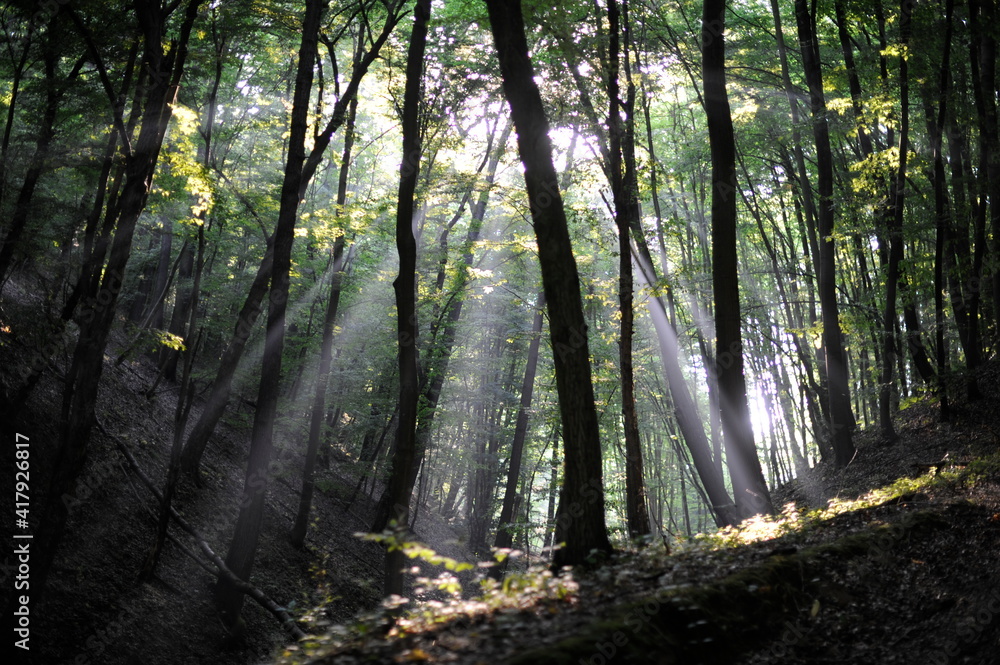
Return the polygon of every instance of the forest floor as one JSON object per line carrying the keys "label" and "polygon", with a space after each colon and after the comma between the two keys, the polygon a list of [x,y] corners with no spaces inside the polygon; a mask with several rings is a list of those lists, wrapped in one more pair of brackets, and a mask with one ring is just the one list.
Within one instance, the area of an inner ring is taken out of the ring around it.
{"label": "forest floor", "polygon": [[[957,403],[952,424],[939,424],[934,399],[921,400],[898,414],[899,442],[886,447],[871,433],[859,433],[857,458],[842,472],[822,464],[773,493],[780,515],[664,547],[662,543],[619,554],[600,568],[552,574],[540,569],[523,570],[480,594],[474,578],[481,568],[461,576],[462,593],[452,587],[425,593],[431,599],[403,612],[380,604],[382,549],[353,535],[368,528],[375,488],[347,506],[358,479],[357,462],[342,454],[321,476],[306,549],[293,549],[286,535],[296,511],[302,436],[290,431],[281,435],[253,583],[308,624],[313,635],[293,645],[273,617],[248,599],[244,607],[247,631],[235,636],[224,627],[212,602],[213,579],[193,540],[175,528],[153,581],[140,583],[136,577],[154,534],[155,502],[120,452],[124,445],[156,484],[163,484],[172,435],[176,388],[162,382],[152,397],[143,396],[156,379],[151,361],[139,356],[114,365],[129,340],[120,335],[109,352],[98,410],[105,432],[95,431],[81,485],[72,501],[68,536],[60,548],[45,599],[32,609],[32,649],[26,662],[122,665],[280,663],[379,663],[408,662],[488,664],[723,663],[1000,664],[1000,363],[990,363],[978,377],[986,398],[973,404]],[[175,501],[178,508],[218,554],[225,556],[237,512],[252,413],[240,405],[230,409],[205,456],[202,487],[186,478]],[[31,437],[33,516],[37,517],[57,434],[57,417],[67,356],[60,353],[24,408],[4,427]],[[44,302],[11,284],[0,307],[0,386],[6,396],[41,344]],[[466,562],[461,530],[424,506],[416,526],[417,538],[442,554]],[[256,387],[249,379],[243,389],[249,396]]]}
{"label": "forest floor", "polygon": [[[67,537],[58,549],[45,597],[33,607],[31,650],[20,663],[88,665],[238,665],[272,660],[276,648],[292,639],[272,615],[248,598],[243,607],[246,631],[236,636],[222,623],[213,601],[214,569],[193,539],[172,523],[170,532],[177,542],[167,542],[154,579],[139,583],[138,575],[155,535],[157,501],[130,466],[119,446],[124,446],[159,490],[163,488],[173,436],[177,386],[162,380],[148,397],[157,377],[154,361],[134,351],[119,365],[118,356],[134,340],[119,331],[109,344],[98,404],[98,417],[104,431],[94,428],[86,464],[74,496],[65,498],[70,509]],[[279,426],[267,504],[252,583],[293,615],[322,603],[326,620],[345,621],[380,604],[384,554],[380,545],[360,539],[355,533],[368,531],[380,487],[368,483],[350,504],[365,466],[334,450],[330,469],[320,469],[305,549],[294,548],[287,537],[298,508],[305,434]],[[173,504],[219,556],[225,558],[239,508],[253,416],[251,401],[258,390],[253,366],[238,376],[231,403],[204,454],[200,485],[183,476]],[[4,441],[13,441],[15,432],[30,438],[32,527],[37,529],[58,435],[58,413],[69,355],[61,349],[22,409],[4,423]],[[0,403],[5,401],[46,342],[45,305],[34,291],[13,280],[5,289],[0,314]],[[417,535],[450,556],[467,559],[459,531],[432,510],[420,510],[415,527]],[[0,606],[5,606],[14,583],[6,573],[13,562],[9,553],[0,556]],[[3,524],[14,524],[13,501],[0,505]],[[13,469],[13,445],[4,445],[1,469]],[[187,422],[190,429],[201,411],[197,401]],[[3,488],[14,477],[4,471]],[[286,413],[288,423],[303,414]]]}
{"label": "forest floor", "polygon": [[889,447],[871,433],[858,433],[856,459],[842,472],[822,464],[772,493],[780,514],[676,544],[669,553],[659,545],[620,555],[608,565],[552,577],[547,572],[518,576],[508,589],[495,589],[473,601],[463,600],[415,610],[391,621],[385,614],[289,646],[279,663],[340,664],[405,662],[540,665],[601,665],[613,663],[695,663],[903,665],[958,663],[998,665],[1000,656],[1000,366],[992,362],[978,377],[985,399],[955,407],[952,423],[939,423],[937,400],[923,399],[900,413],[897,423],[900,439]]}

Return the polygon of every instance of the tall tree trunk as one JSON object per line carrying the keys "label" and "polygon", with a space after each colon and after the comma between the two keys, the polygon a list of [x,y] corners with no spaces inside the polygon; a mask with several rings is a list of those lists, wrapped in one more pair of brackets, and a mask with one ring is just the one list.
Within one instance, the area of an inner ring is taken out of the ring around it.
{"label": "tall tree trunk", "polygon": [[[622,412],[626,462],[626,513],[629,536],[636,537],[648,535],[650,531],[643,475],[642,447],[636,410],[633,363],[634,293],[630,231],[640,218],[634,151],[634,109],[635,89],[631,78],[628,43],[627,4],[622,0],[626,20],[623,27],[618,0],[611,0],[608,5],[609,32],[608,69],[608,93],[610,104],[608,120],[609,166],[619,243],[619,310],[621,316],[619,346]],[[626,96],[622,100],[619,81],[621,52],[625,54]],[[623,33],[626,42],[622,48]]]}
{"label": "tall tree trunk", "polygon": [[98,388],[104,366],[104,353],[114,320],[137,221],[145,206],[152,182],[160,149],[171,114],[170,104],[182,77],[187,53],[187,43],[201,0],[189,0],[179,34],[168,54],[164,54],[164,38],[168,16],[158,8],[138,2],[135,7],[138,21],[144,37],[144,66],[150,75],[139,135],[126,160],[123,186],[113,243],[105,270],[100,275],[100,287],[86,303],[82,313],[79,337],[67,376],[62,408],[62,432],[46,503],[46,508],[38,536],[40,556],[36,570],[38,587],[43,588],[56,550],[64,534],[69,511],[63,501],[65,495],[73,496],[77,478],[85,462],[92,427],[94,423]]}
{"label": "tall tree trunk", "polygon": [[904,252],[902,232],[909,130],[909,87],[907,46],[910,27],[910,3],[903,0],[901,7],[900,26],[903,49],[899,64],[901,110],[898,152],[899,156],[889,195],[889,206],[886,212],[889,245],[886,278],[886,292],[882,324],[883,340],[883,366],[880,386],[879,415],[881,435],[888,444],[898,439],[892,420],[893,415],[890,403],[890,393],[893,382],[893,373],[896,360],[896,347],[893,333],[897,320],[897,288],[901,282],[900,266]]}
{"label": "tall tree trunk", "polygon": [[[8,158],[11,134],[16,116],[18,97],[21,83],[32,44],[32,34],[35,22],[31,18],[25,27],[26,33],[21,40],[21,54],[16,61],[10,82],[11,87],[7,104],[7,110],[2,139],[0,139],[0,206],[2,206],[6,195]],[[14,60],[12,51],[10,60]]]}
{"label": "tall tree trunk", "polygon": [[938,79],[938,107],[936,117],[930,99],[930,90],[924,96],[928,129],[931,140],[933,169],[931,177],[934,195],[936,226],[934,277],[934,304],[937,357],[936,370],[940,420],[944,422],[950,421],[950,407],[946,381],[948,373],[948,347],[945,332],[944,298],[946,274],[950,266],[953,220],[949,208],[943,150],[943,136],[948,114],[947,102],[950,84],[950,62],[954,0],[946,0],[943,54]]}
{"label": "tall tree trunk", "polygon": [[162,495],[156,535],[153,545],[145,560],[140,573],[140,579],[149,580],[155,572],[167,534],[172,502],[180,475],[180,458],[182,450],[183,434],[193,399],[192,369],[197,352],[201,336],[195,339],[198,317],[198,300],[204,255],[205,240],[204,226],[198,226],[198,244],[194,282],[192,286],[193,300],[189,309],[189,318],[182,333],[188,344],[183,353],[184,362],[175,410],[173,439],[169,459],[167,477]]}
{"label": "tall tree trunk", "polygon": [[834,462],[839,468],[847,465],[854,456],[853,433],[856,425],[851,404],[847,365],[839,319],[839,306],[837,301],[835,240],[833,236],[834,217],[833,198],[833,160],[819,54],[813,18],[806,0],[795,0],[796,17],[804,70],[809,89],[817,163],[817,186],[819,202],[817,215],[819,240],[818,285],[822,324],[822,339],[825,352],[831,440],[834,452]]}
{"label": "tall tree trunk", "polygon": [[[480,236],[489,197],[499,163],[512,130],[512,125],[507,123],[484,161],[486,172],[485,185],[471,209],[471,218],[467,234],[462,246],[462,256],[454,283],[446,300],[447,306],[435,309],[435,319],[430,326],[430,341],[422,368],[419,387],[421,408],[416,427],[416,456],[411,468],[411,476],[407,481],[411,489],[430,440],[437,408],[448,372],[448,368],[465,302],[466,290],[473,259],[473,249]],[[389,519],[387,509],[388,505],[381,501],[375,519],[377,524]],[[439,289],[445,282],[442,267],[436,285]],[[442,238],[444,249],[447,253],[446,239]],[[496,136],[491,134],[489,144]]]}
{"label": "tall tree trunk", "polygon": [[554,432],[552,438],[552,453],[551,451],[547,510],[546,515],[546,527],[543,548],[549,551],[554,559],[554,553],[551,549],[556,545],[555,536],[555,523],[559,485],[559,444],[560,436],[558,432]]}
{"label": "tall tree trunk", "polygon": [[[982,342],[979,315],[981,297],[982,261],[985,242],[985,217],[981,217],[984,224],[979,224],[980,217],[975,210],[974,196],[966,197],[966,185],[971,179],[966,165],[968,161],[967,140],[956,113],[951,113],[948,119],[948,145],[951,174],[953,222],[952,227],[953,241],[950,250],[953,257],[953,265],[949,273],[951,303],[965,357],[967,394],[969,401],[976,401],[982,398],[975,372],[982,362]],[[970,225],[972,241],[975,245],[970,244]]]}
{"label": "tall tree trunk", "polygon": [[726,0],[706,0],[703,4],[702,33],[703,95],[709,136],[712,166],[712,265],[716,336],[716,372],[719,388],[719,406],[728,465],[737,509],[742,517],[774,511],[757,454],[749,411],[744,370],[737,247],[737,214],[736,145],[726,86],[724,37]]}
{"label": "tall tree trunk", "polygon": [[[797,197],[794,202],[801,232],[803,249],[813,272],[818,274],[820,263],[819,242],[816,229],[817,212],[806,164],[801,133],[798,93],[791,80],[789,64],[780,11],[777,0],[769,0],[775,29],[776,42],[786,100],[789,105],[791,124],[791,144],[792,156],[785,158],[785,171],[797,174],[793,181],[797,183],[801,199],[801,207]],[[802,348],[797,345],[809,386],[807,394],[811,403],[819,401],[819,410],[828,422],[830,409],[829,390],[824,394],[815,388],[815,375],[819,378],[818,386],[825,387],[827,383],[825,347],[821,345],[818,349]],[[817,418],[813,426],[817,432],[816,439],[824,459],[828,458],[831,447],[824,434],[818,433],[829,424]],[[813,298],[808,298],[809,326],[816,326],[818,319]],[[806,356],[811,353],[815,356],[815,360]],[[799,310],[799,319],[803,318]],[[816,372],[812,371],[815,363]]]}
{"label": "tall tree trunk", "polygon": [[[970,239],[970,210],[965,198],[964,173],[965,154],[962,148],[964,137],[956,122],[955,113],[948,113],[946,119],[946,127],[940,138],[942,151],[948,150],[947,160],[950,164],[950,182],[945,185],[945,196],[951,196],[949,231],[950,240],[945,249],[946,273],[950,302],[960,343],[966,357],[967,369],[972,363],[971,325],[968,314],[971,300],[967,279],[971,276],[972,264],[972,247]],[[944,145],[944,132],[948,133],[948,146]],[[954,76],[961,81],[961,73]],[[974,380],[969,385],[970,389],[975,384]]]}
{"label": "tall tree trunk", "polygon": [[160,296],[168,287],[168,283],[171,272],[171,257],[173,246],[173,218],[169,215],[163,215],[160,233],[160,250],[156,266],[150,279],[144,279],[140,287],[144,286],[133,305],[133,315],[129,319],[138,324],[144,324],[151,329],[162,329],[164,320],[164,298]]}
{"label": "tall tree trunk", "polygon": [[[709,506],[717,527],[738,523],[735,506],[726,489],[721,466],[715,463],[698,408],[688,389],[680,364],[677,332],[668,315],[661,295],[653,293],[648,299],[647,304],[657,337],[666,382],[675,410],[676,421],[710,501]],[[639,269],[638,277],[641,287],[649,288],[659,281],[653,260],[640,221],[636,219],[631,230],[636,249],[635,256]],[[653,171],[650,179],[661,254],[665,260],[666,249],[662,231],[663,222],[658,199],[655,174],[655,158],[648,101],[643,96],[643,108],[648,148],[652,157]]]}
{"label": "tall tree trunk", "polygon": [[5,224],[5,231],[0,248],[0,290],[2,288],[14,261],[15,253],[30,216],[32,199],[41,175],[46,170],[51,142],[55,135],[55,124],[59,98],[59,87],[56,80],[56,68],[58,61],[55,42],[59,39],[58,22],[56,17],[50,22],[43,52],[45,75],[45,104],[33,154],[30,161],[10,218]]}
{"label": "tall tree trunk", "polygon": [[[521,388],[519,406],[510,456],[503,500],[494,545],[498,550],[512,547],[513,538],[512,525],[514,517],[516,500],[518,496],[517,489],[522,460],[524,443],[526,438],[539,352],[543,317],[543,309],[545,305],[544,294],[540,292],[536,304],[536,310],[533,322],[524,376]],[[498,579],[502,576],[504,567],[496,566],[491,571],[491,576]]]}
{"label": "tall tree trunk", "polygon": [[[175,304],[168,331],[181,337],[188,346],[192,345],[195,328],[188,323],[197,319],[197,312],[193,310],[200,298],[199,288],[204,267],[204,258],[201,254],[207,216],[209,211],[208,206],[203,206],[196,216],[199,255],[196,260],[192,249],[186,246],[182,250],[179,258],[180,274],[175,299]],[[201,129],[203,141],[198,148],[198,159],[206,173],[212,169],[213,133],[217,108],[218,94],[223,72],[223,57],[225,38],[220,43],[215,26],[216,15],[213,11],[212,35],[215,47],[215,63],[213,79],[205,105],[206,113]],[[181,350],[162,346],[159,361],[163,377],[175,382],[177,365],[181,355]]]}
{"label": "tall tree trunk", "polygon": [[979,116],[980,148],[986,168],[978,177],[984,181],[984,198],[979,204],[985,206],[988,196],[989,228],[993,241],[990,249],[994,257],[994,264],[990,280],[992,289],[994,324],[1000,321],[1000,268],[996,264],[996,257],[1000,257],[1000,120],[998,116],[996,63],[997,53],[995,30],[997,15],[996,0],[969,0],[969,12],[974,50],[973,56],[977,58],[978,67],[974,67],[974,72],[978,70],[978,76],[973,75],[973,85],[978,78],[977,95],[977,111]]}
{"label": "tall tree trunk", "polygon": [[592,382],[586,323],[584,319],[578,275],[548,136],[548,125],[529,54],[520,0],[487,0],[490,22],[503,80],[503,87],[518,135],[518,145],[537,243],[547,306],[565,448],[565,475],[557,515],[557,541],[566,544],[555,553],[553,567],[586,563],[594,553],[610,553],[612,548],[607,535],[600,438]]}
{"label": "tall tree trunk", "polygon": [[[343,229],[336,239],[332,250],[331,289],[324,318],[319,367],[316,378],[316,385],[311,415],[309,435],[303,473],[302,489],[296,518],[289,537],[295,547],[302,548],[305,539],[314,488],[314,471],[319,448],[323,419],[326,407],[326,391],[333,354],[333,338],[342,285],[344,264],[343,257],[346,235]],[[336,211],[337,217],[343,217],[347,194],[348,177],[354,140],[354,130],[357,113],[357,98],[354,98],[349,108],[339,172]]]}
{"label": "tall tree trunk", "polygon": [[247,342],[263,307],[264,297],[268,292],[273,264],[274,253],[273,238],[269,238],[266,250],[243,305],[239,313],[233,334],[223,353],[216,376],[199,418],[191,430],[182,453],[181,468],[186,473],[198,476],[201,458],[211,436],[227,405],[231,392],[233,379]]}
{"label": "tall tree trunk", "polygon": [[[273,259],[273,247],[270,241],[238,318],[234,333],[222,359],[208,399],[200,417],[189,436],[182,455],[182,470],[197,476],[201,458],[212,434],[227,405],[232,387],[232,380],[254,324],[262,310],[263,297],[267,293]],[[303,162],[299,195],[303,198],[308,184],[322,160],[323,155],[333,135],[345,121],[350,103],[356,96],[360,83],[401,17],[404,3],[397,3],[386,18],[381,31],[361,57],[355,59],[350,80],[334,107],[329,120],[322,131],[313,136],[313,148]]]}
{"label": "tall tree trunk", "polygon": [[[273,240],[274,256],[271,276],[265,345],[261,366],[260,382],[240,511],[226,561],[227,567],[241,579],[248,582],[253,568],[264,510],[281,374],[281,366],[285,329],[285,315],[289,290],[291,255],[298,208],[301,195],[308,117],[320,22],[325,3],[321,0],[307,0],[295,80],[287,158],[281,191],[279,212]],[[227,578],[220,576],[216,588],[216,599],[225,619],[232,626],[242,626],[240,614],[245,594]]]}
{"label": "tall tree trunk", "polygon": [[[183,339],[186,332],[192,303],[195,295],[192,290],[195,265],[195,249],[189,241],[182,248],[178,263],[179,267],[176,285],[174,304],[167,331],[172,334]],[[177,365],[181,350],[161,345],[158,363],[164,378],[172,382],[177,379]]]}
{"label": "tall tree trunk", "polygon": [[[394,522],[398,529],[406,528],[409,517],[409,506],[420,458],[416,433],[420,387],[417,343],[418,325],[416,306],[416,241],[414,234],[415,191],[419,174],[422,148],[419,121],[423,67],[431,9],[431,0],[418,0],[414,10],[414,22],[408,47],[402,118],[402,159],[398,189],[396,219],[396,245],[399,258],[399,273],[393,284],[396,299],[399,376],[400,383],[398,424],[389,478],[377,509],[372,531],[382,531]],[[402,552],[398,549],[387,552],[383,594],[399,594],[403,591]]]}

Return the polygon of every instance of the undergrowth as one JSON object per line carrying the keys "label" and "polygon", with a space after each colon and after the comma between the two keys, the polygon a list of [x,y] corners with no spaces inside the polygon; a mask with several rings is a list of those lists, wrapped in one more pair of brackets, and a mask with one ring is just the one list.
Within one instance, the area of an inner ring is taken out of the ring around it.
{"label": "undergrowth", "polygon": [[[300,619],[313,634],[284,650],[276,662],[285,665],[323,661],[324,656],[350,647],[362,647],[371,639],[399,639],[432,632],[507,611],[557,611],[578,601],[579,585],[569,570],[557,575],[544,566],[531,566],[522,572],[508,573],[501,582],[493,579],[485,572],[507,558],[521,555],[512,549],[495,552],[495,562],[468,563],[442,556],[430,548],[389,530],[379,534],[356,534],[390,550],[401,549],[408,558],[444,569],[435,577],[425,576],[417,564],[408,571],[414,577],[413,600],[392,595],[377,610],[360,616],[350,624],[332,625],[324,620],[323,606],[304,612]],[[823,508],[801,509],[793,502],[785,505],[779,514],[750,518],[739,525],[704,534],[674,544],[671,555],[662,544],[651,544],[621,559],[627,567],[629,556],[639,556],[646,568],[664,564],[672,555],[705,553],[725,550],[795,534],[804,535],[838,516],[904,502],[928,501],[930,493],[968,488],[987,478],[1000,478],[1000,453],[993,453],[964,463],[954,462],[918,476],[901,478],[854,499],[832,499]],[[843,539],[843,546],[868,547],[872,534]],[[477,570],[473,578],[479,589],[465,589],[457,574]],[[597,569],[598,578],[613,577],[612,571]]]}

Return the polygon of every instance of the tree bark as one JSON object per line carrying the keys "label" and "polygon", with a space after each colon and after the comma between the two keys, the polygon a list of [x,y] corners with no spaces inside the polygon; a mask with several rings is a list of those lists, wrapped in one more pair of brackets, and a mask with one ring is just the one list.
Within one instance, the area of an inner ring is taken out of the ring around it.
{"label": "tree bark", "polygon": [[557,541],[566,544],[554,554],[553,567],[582,564],[590,560],[594,552],[606,554],[612,551],[606,528],[600,437],[592,383],[587,333],[581,301],[579,280],[548,136],[548,125],[529,54],[520,0],[487,0],[490,22],[503,80],[503,87],[518,135],[518,145],[537,243],[548,312],[565,449],[565,476],[557,513]]}
{"label": "tree bark", "polygon": [[[419,121],[424,56],[431,10],[431,0],[418,0],[414,10],[414,22],[408,46],[402,118],[402,159],[397,199],[396,224],[396,245],[399,258],[399,273],[393,284],[396,299],[399,382],[399,413],[390,474],[376,512],[373,531],[382,531],[394,523],[398,529],[406,528],[409,516],[409,506],[420,458],[416,432],[420,389],[418,352],[417,348],[418,326],[416,307],[416,240],[414,234],[415,191],[419,174],[422,148]],[[403,591],[403,552],[397,548],[386,553],[384,595],[399,594]]]}
{"label": "tree bark", "polygon": [[9,220],[5,225],[6,229],[0,249],[0,289],[2,289],[14,261],[15,253],[27,224],[31,210],[31,203],[40,178],[46,168],[51,143],[55,135],[55,122],[58,109],[59,93],[56,75],[57,58],[55,43],[58,39],[57,18],[53,18],[49,26],[43,54],[45,74],[45,104],[34,150]]}
{"label": "tree bark", "polygon": [[181,465],[184,472],[198,477],[201,458],[218,422],[224,412],[230,396],[233,380],[245,347],[263,307],[264,296],[268,293],[274,257],[273,238],[269,238],[266,251],[238,316],[233,334],[222,356],[214,381],[199,418],[193,427],[183,450]]}
{"label": "tree bark", "polygon": [[[195,296],[192,289],[195,266],[195,251],[191,243],[185,243],[181,250],[175,293],[174,305],[167,330],[170,333],[184,339],[190,314],[190,310]],[[177,379],[177,365],[181,350],[161,345],[158,363],[164,378],[172,382]],[[188,338],[187,343],[192,343]]]}
{"label": "tree bark", "polygon": [[[643,474],[642,447],[636,410],[633,358],[634,310],[634,286],[630,230],[640,219],[634,148],[634,110],[635,90],[631,77],[629,57],[627,7],[626,0],[622,0],[625,17],[623,26],[618,0],[611,0],[608,5],[609,32],[608,67],[608,93],[610,105],[608,120],[609,167],[619,244],[619,306],[620,316],[619,358],[621,382],[622,420],[625,441],[626,489],[626,516],[629,535],[634,538],[649,535],[650,529]],[[626,95],[622,101],[619,81],[621,53],[625,55]],[[621,37],[625,35],[624,50]]]}
{"label": "tree bark", "polygon": [[796,18],[804,70],[809,89],[817,165],[817,186],[819,202],[817,214],[819,239],[818,286],[822,324],[822,339],[825,352],[831,440],[834,452],[834,461],[837,467],[846,466],[854,457],[853,433],[856,426],[851,403],[847,365],[839,319],[839,306],[837,301],[835,241],[833,237],[834,216],[833,201],[833,159],[817,40],[815,35],[813,18],[806,0],[795,0]]}
{"label": "tree bark", "polygon": [[[231,392],[232,380],[254,324],[263,310],[262,304],[264,295],[268,292],[268,281],[272,272],[273,248],[269,239],[268,246],[237,320],[234,333],[222,359],[208,399],[200,417],[188,438],[182,457],[182,468],[186,472],[197,476],[201,458],[215,428],[225,410]],[[313,140],[313,147],[303,164],[299,195],[303,198],[307,186],[319,165],[333,135],[345,121],[351,101],[355,98],[361,81],[402,15],[401,8],[404,4],[400,2],[386,18],[382,30],[362,57],[356,59],[350,81],[339,98],[325,127]]]}
{"label": "tree bark", "polygon": [[94,424],[98,388],[104,366],[104,354],[114,320],[137,221],[145,207],[155,171],[160,149],[171,114],[170,103],[183,75],[189,36],[202,0],[192,0],[187,4],[179,36],[168,54],[164,54],[164,37],[168,15],[156,8],[140,3],[135,6],[137,17],[145,41],[143,63],[150,76],[138,138],[126,160],[117,226],[107,265],[100,277],[100,289],[85,303],[78,340],[67,376],[62,407],[62,432],[38,538],[41,554],[36,571],[39,588],[43,588],[56,550],[64,534],[69,511],[63,500],[65,496],[73,496],[77,478],[86,460],[91,431]]}
{"label": "tree bark", "polygon": [[[309,436],[303,472],[302,489],[296,518],[289,537],[295,547],[302,548],[305,539],[314,488],[314,474],[326,404],[326,394],[330,368],[332,363],[334,330],[341,292],[344,266],[345,231],[341,229],[332,249],[331,287],[323,324],[320,358],[310,422]],[[344,145],[341,157],[336,204],[336,215],[342,218],[347,196],[348,175],[352,156],[355,122],[357,115],[357,101],[356,96],[350,105],[345,130]]]}
{"label": "tree bark", "polygon": [[716,336],[716,372],[719,388],[719,407],[728,465],[737,509],[742,518],[774,511],[756,450],[746,391],[741,324],[737,246],[737,213],[736,144],[726,86],[724,37],[726,0],[705,0],[703,4],[702,35],[703,94],[709,137],[712,167],[712,266]]}
{"label": "tree bark", "polygon": [[924,95],[928,130],[931,140],[933,169],[931,177],[934,196],[936,227],[934,272],[934,303],[936,355],[937,394],[939,401],[939,417],[942,422],[950,421],[950,406],[946,380],[949,369],[947,339],[945,333],[944,296],[946,288],[946,273],[951,272],[952,240],[953,219],[949,206],[943,150],[943,136],[948,114],[947,104],[950,84],[950,62],[954,0],[946,0],[944,26],[945,36],[937,89],[938,96],[937,113],[935,115],[929,92]]}
{"label": "tree bark", "polygon": [[[981,161],[986,167],[985,173],[980,172],[979,177],[983,182],[984,196],[979,205],[988,207],[989,230],[992,235],[992,245],[989,249],[995,257],[1000,256],[1000,115],[997,104],[997,80],[996,71],[997,49],[995,31],[997,15],[996,0],[969,0],[969,13],[972,37],[972,54],[976,61],[973,65],[973,84],[976,89],[976,103],[979,120]],[[994,265],[990,279],[992,291],[994,322],[1000,321],[1000,269]]]}
{"label": "tree bark", "polygon": [[[697,405],[690,393],[681,367],[677,332],[667,315],[662,296],[651,292],[647,304],[657,337],[665,379],[675,409],[674,413],[678,428],[691,455],[709,500],[709,506],[717,527],[739,522],[734,505],[725,486],[721,465],[715,464],[710,446]],[[649,289],[660,281],[639,219],[635,221],[631,230],[635,247],[635,258],[639,268],[638,277],[640,287]],[[648,103],[643,102],[648,147],[653,165],[653,174],[650,180],[662,254],[667,254],[662,232],[662,223],[655,178],[655,156]]]}
{"label": "tree bark", "polygon": [[[10,81],[11,85],[5,122],[3,136],[0,140],[0,206],[4,203],[7,184],[7,168],[11,134],[16,115],[19,92],[22,79],[25,71],[28,58],[32,45],[32,35],[34,22],[31,18],[25,27],[26,33],[22,40],[21,54],[14,66]],[[13,52],[11,52],[11,61],[14,61]]]}
{"label": "tree bark", "polygon": [[[494,545],[498,550],[512,547],[513,540],[512,525],[516,500],[518,496],[517,488],[522,460],[524,443],[526,439],[541,338],[544,302],[544,294],[540,292],[536,304],[536,310],[533,322],[524,376],[521,388],[519,406],[512,445],[503,500]],[[503,573],[503,566],[497,566],[490,570],[493,577],[499,579]]]}
{"label": "tree bark", "polygon": [[[266,335],[250,449],[240,509],[232,541],[226,559],[226,565],[242,580],[249,581],[253,566],[263,517],[280,383],[286,309],[290,277],[291,255],[303,176],[308,116],[319,29],[324,3],[320,0],[307,0],[294,88],[287,157],[280,198],[280,204],[273,242],[273,266],[271,275]],[[240,615],[245,593],[227,578],[220,576],[216,588],[216,599],[226,621],[232,626],[243,625]]]}
{"label": "tree bark", "polygon": [[888,243],[888,258],[886,274],[886,290],[882,326],[883,340],[882,373],[880,386],[879,417],[882,438],[888,444],[899,439],[894,427],[890,396],[896,359],[896,346],[893,333],[897,320],[897,290],[901,281],[900,266],[904,253],[902,230],[909,129],[909,97],[908,54],[904,51],[908,46],[910,19],[910,4],[904,0],[901,6],[900,26],[903,49],[899,66],[901,111],[898,149],[899,156],[889,195],[889,206],[886,212]]}

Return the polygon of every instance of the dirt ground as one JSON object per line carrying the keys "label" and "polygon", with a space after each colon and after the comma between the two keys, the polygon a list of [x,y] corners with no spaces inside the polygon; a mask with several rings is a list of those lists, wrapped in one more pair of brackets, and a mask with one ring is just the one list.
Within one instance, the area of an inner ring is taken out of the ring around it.
{"label": "dirt ground", "polygon": [[[131,341],[119,333],[110,346],[98,406],[99,418],[110,436],[95,430],[79,487],[71,502],[68,536],[59,549],[44,599],[32,609],[31,649],[22,662],[43,664],[170,665],[213,663],[221,665],[266,662],[289,637],[272,616],[250,599],[244,604],[245,634],[233,636],[222,623],[211,598],[215,577],[193,538],[174,526],[169,531],[178,541],[167,543],[154,580],[138,583],[138,574],[155,534],[157,501],[130,469],[114,440],[124,443],[147,475],[162,488],[172,439],[176,386],[160,382],[152,399],[143,396],[155,382],[154,364],[140,356],[115,365],[117,353]],[[252,582],[292,614],[323,603],[325,620],[344,621],[380,603],[384,553],[380,546],[354,536],[368,529],[380,487],[367,486],[349,506],[362,466],[342,454],[318,474],[310,528],[304,550],[295,549],[286,538],[296,513],[305,440],[287,431],[277,436],[274,470]],[[235,398],[205,453],[201,488],[189,478],[182,479],[174,504],[220,556],[225,557],[238,511],[253,413]],[[37,526],[56,440],[63,371],[69,358],[62,350],[25,405],[4,424],[4,441],[22,432],[31,442],[32,523]],[[6,289],[0,319],[0,360],[3,395],[8,396],[41,344],[44,303],[12,283]],[[416,525],[417,535],[453,556],[466,559],[459,532],[430,510],[421,511]],[[12,446],[3,446],[3,469],[13,468]],[[4,523],[14,524],[9,500],[1,507]],[[5,579],[1,593],[4,607],[13,585]],[[200,409],[196,403],[188,424],[195,422]],[[243,388],[249,395],[257,388],[252,382]],[[4,473],[4,488],[13,476]],[[21,327],[10,322],[34,322]]]}
{"label": "dirt ground", "polygon": [[[899,441],[888,447],[870,432],[857,435],[858,454],[848,469],[838,471],[822,464],[773,493],[774,502],[786,515],[835,506],[803,527],[755,538],[769,523],[750,524],[729,534],[677,547],[669,554],[660,547],[620,555],[608,566],[566,575],[558,593],[530,587],[536,598],[498,608],[464,601],[434,610],[437,618],[398,621],[385,638],[378,630],[361,637],[347,632],[332,643],[302,644],[286,653],[280,663],[338,664],[408,662],[529,665],[637,663],[844,664],[858,665],[962,663],[984,665],[1000,664],[1000,438],[998,366],[990,364],[979,377],[987,398],[974,404],[957,406],[951,424],[938,423],[936,402],[923,400],[899,414]],[[740,537],[752,541],[735,547],[712,544]],[[897,479],[923,477],[916,492]],[[896,481],[895,490],[875,496],[869,493]]]}

